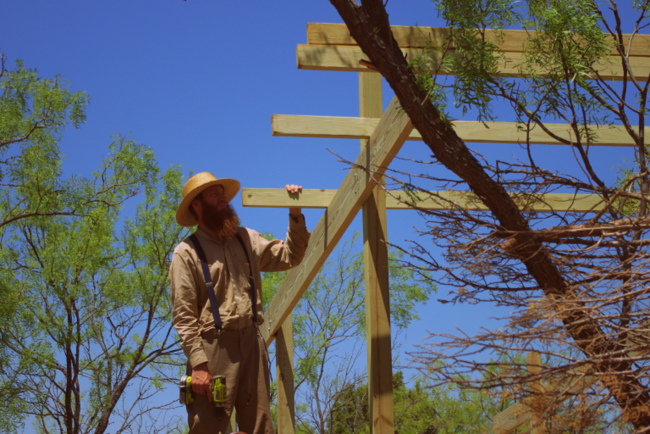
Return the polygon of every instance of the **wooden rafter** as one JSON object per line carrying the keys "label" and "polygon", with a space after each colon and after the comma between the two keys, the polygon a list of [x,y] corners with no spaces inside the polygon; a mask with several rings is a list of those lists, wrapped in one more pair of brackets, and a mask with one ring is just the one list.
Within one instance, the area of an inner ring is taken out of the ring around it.
{"label": "wooden rafter", "polygon": [[[487,210],[486,206],[472,193],[453,191],[446,191],[412,194],[400,191],[389,191],[386,200],[386,208],[391,210],[402,209],[412,209],[415,204],[420,208],[430,210],[448,210],[455,209],[478,210]],[[280,189],[261,189],[245,188],[242,192],[243,205],[254,207],[272,207],[285,208],[295,206],[310,209],[333,209],[330,205],[338,190],[315,190],[311,189],[303,190],[297,198],[287,197],[286,190]],[[541,212],[596,212],[603,209],[604,204],[601,196],[586,194],[570,194],[550,193],[536,196],[518,194],[513,196],[523,210]]]}
{"label": "wooden rafter", "polygon": [[[272,115],[272,135],[277,136],[301,137],[340,138],[367,138],[371,135],[379,120],[374,118],[360,117],[311,116],[301,115],[277,115]],[[459,135],[465,142],[486,143],[523,143],[556,145],[565,144],[538,127],[526,131],[523,125],[511,122],[493,122],[456,121],[452,122]],[[592,125],[589,129],[596,135],[590,146],[619,146],[628,147],[635,146],[629,135],[622,126],[604,126]],[[574,142],[575,138],[566,124],[553,123],[544,125],[551,134],[569,142]],[[422,140],[421,134],[414,129],[407,140]],[[650,138],[650,127],[645,127],[645,135]]]}
{"label": "wooden rafter", "polygon": [[[359,61],[368,58],[359,47],[346,45],[335,46],[331,45],[297,45],[298,68],[308,70],[348,71],[361,72],[369,70],[367,64]],[[525,61],[524,53],[506,52],[498,60],[497,72],[494,76],[509,77],[527,77],[520,67]],[[594,66],[604,80],[621,80],[623,76],[623,68],[616,62],[614,57],[597,62]],[[640,80],[646,80],[650,74],[650,57],[630,57],[629,62],[634,75]],[[435,69],[439,75],[454,75],[453,71],[446,72],[441,69],[442,63],[442,56],[438,53],[428,53],[432,63],[432,73]],[[423,54],[423,49],[415,48],[402,48],[402,55],[408,59],[415,59]],[[538,69],[536,75],[545,75],[545,70]]]}
{"label": "wooden rafter", "polygon": [[[451,34],[449,28],[429,27],[397,26],[390,26],[398,46],[405,48],[423,48],[429,46],[441,45]],[[309,23],[307,27],[307,44],[312,45],[357,45],[345,24],[327,23]],[[506,30],[498,31],[487,29],[485,33],[486,41],[497,45],[501,52],[524,52],[527,41],[537,33],[523,30]],[[623,45],[629,48],[630,57],[650,57],[650,35],[635,35],[625,34],[623,38]],[[611,55],[618,55],[612,38]]]}

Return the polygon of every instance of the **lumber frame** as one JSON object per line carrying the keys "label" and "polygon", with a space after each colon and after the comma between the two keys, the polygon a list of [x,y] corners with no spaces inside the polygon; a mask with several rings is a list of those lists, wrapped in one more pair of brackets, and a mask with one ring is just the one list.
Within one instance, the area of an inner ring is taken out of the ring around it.
{"label": "lumber frame", "polygon": [[260,328],[267,345],[272,342],[279,328],[298,302],[324,262],[344,233],[363,203],[368,199],[375,184],[376,179],[382,175],[408,136],[413,127],[409,118],[400,110],[398,101],[393,99],[370,139],[371,146],[367,146],[358,158],[334,196],[328,208],[312,233],[305,257],[299,266],[290,271],[267,310],[265,325]]}
{"label": "lumber frame", "polygon": [[[430,192],[413,201],[403,192],[382,189],[382,175],[405,140],[422,140],[409,120],[398,111],[395,98],[381,117],[381,93],[378,99],[373,93],[381,89],[381,77],[371,72],[372,68],[344,24],[309,23],[307,31],[307,45],[297,45],[297,64],[300,69],[360,71],[360,118],[273,115],[273,136],[357,138],[362,140],[362,152],[338,190],[305,190],[297,197],[289,198],[283,189],[244,189],[242,195],[244,206],[323,208],[325,213],[315,228],[303,263],[289,273],[268,309],[266,326],[260,329],[268,345],[275,339],[278,351],[277,368],[281,385],[278,391],[280,432],[294,432],[292,339],[290,314],[300,298],[359,210],[363,207],[365,267],[367,287],[368,358],[371,422],[372,432],[394,432],[391,365],[386,240],[386,209],[406,209],[414,207],[435,210],[486,210],[485,206],[472,194],[452,191]],[[453,123],[464,142],[539,144],[570,144],[574,141],[563,123],[545,125],[557,139],[538,128],[531,131],[520,130],[518,124],[457,121]],[[539,212],[595,212],[606,206],[598,196],[581,194],[546,194],[533,196],[517,195],[516,200],[521,209]],[[526,42],[531,36],[531,32],[511,30],[497,31],[486,30],[485,38],[496,45],[501,59],[499,76],[523,77],[517,66],[523,62]],[[392,26],[392,31],[405,56],[412,58],[422,54],[425,46],[443,46],[449,35],[450,29]],[[629,50],[629,61],[638,80],[646,80],[650,73],[650,35],[625,35],[623,43]],[[510,407],[494,418],[494,428],[499,432],[516,428],[531,420],[531,410],[526,399]],[[622,127],[592,127],[597,133],[597,141],[589,144],[603,146],[634,146]],[[622,78],[619,55],[612,39],[611,57],[603,60],[595,67],[603,79],[618,80]],[[581,390],[598,380],[577,370],[572,378],[552,386],[547,390]],[[544,393],[544,385],[540,381],[534,385],[538,393]],[[390,403],[381,401],[390,388]]]}

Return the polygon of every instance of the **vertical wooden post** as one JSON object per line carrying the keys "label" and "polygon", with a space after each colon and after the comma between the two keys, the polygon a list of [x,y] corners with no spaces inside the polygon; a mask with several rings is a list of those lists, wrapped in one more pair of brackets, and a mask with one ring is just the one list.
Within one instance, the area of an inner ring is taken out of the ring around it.
{"label": "vertical wooden post", "polygon": [[278,432],[284,434],[293,434],[295,430],[294,372],[293,361],[293,353],[292,317],[291,313],[286,319],[276,335],[275,343],[276,347],[276,367],[277,389],[277,416]]}
{"label": "vertical wooden post", "polygon": [[[540,417],[539,410],[533,408],[533,416],[531,420],[531,434],[542,434],[546,432],[544,418]],[[528,371],[532,374],[537,373],[541,371],[541,355],[537,352],[529,352],[527,356],[528,364]],[[540,379],[539,381],[531,382],[530,387],[533,397],[538,403],[540,398],[544,399],[543,395],[544,389]]]}
{"label": "vertical wooden post", "polygon": [[[385,193],[378,185],[363,207],[364,255],[366,294],[367,342],[368,371],[369,375],[369,404],[371,433],[394,433],[394,408],[392,386],[392,367],[388,265],[387,237]],[[383,112],[382,91],[382,76],[374,72],[361,72],[359,76],[360,116],[380,118]],[[367,141],[362,140],[362,149],[367,145]]]}

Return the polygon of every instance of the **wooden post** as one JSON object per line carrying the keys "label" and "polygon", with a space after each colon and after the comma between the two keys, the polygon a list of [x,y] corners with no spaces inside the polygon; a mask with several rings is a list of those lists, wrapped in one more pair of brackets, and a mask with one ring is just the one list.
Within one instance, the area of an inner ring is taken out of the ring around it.
{"label": "wooden post", "polygon": [[[546,432],[545,427],[545,422],[543,417],[541,417],[538,410],[534,409],[531,421],[531,434],[543,434]],[[528,371],[532,374],[538,373],[542,370],[541,363],[541,355],[537,352],[529,352],[527,356],[528,362]],[[537,402],[541,399],[543,399],[544,390],[541,379],[530,383],[530,389],[532,393],[532,399]]]}
{"label": "wooden post", "polygon": [[286,319],[276,335],[276,367],[277,389],[277,416],[278,432],[284,434],[293,434],[295,430],[294,374],[293,359],[293,351],[292,318],[290,314]]}
{"label": "wooden post", "polygon": [[[375,186],[370,196],[363,206],[364,258],[366,293],[367,341],[370,425],[372,433],[394,433],[394,408],[392,386],[392,366],[389,292],[386,213],[386,202],[385,193],[380,186]],[[361,72],[359,75],[360,117],[381,118],[383,109],[382,96],[382,76],[374,72]],[[361,140],[362,152],[369,144],[368,140]]]}

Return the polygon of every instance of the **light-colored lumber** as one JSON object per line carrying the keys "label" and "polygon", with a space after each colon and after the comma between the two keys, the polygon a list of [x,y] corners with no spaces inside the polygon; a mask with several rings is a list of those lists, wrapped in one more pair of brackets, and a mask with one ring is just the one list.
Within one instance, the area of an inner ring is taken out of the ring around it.
{"label": "light-colored lumber", "polygon": [[[342,138],[362,139],[366,139],[370,137],[379,120],[374,118],[350,117],[319,116],[297,115],[282,115],[274,114],[272,117],[272,134],[276,136],[303,137]],[[414,130],[409,138],[412,140],[422,137]]]}
{"label": "light-colored lumber", "polygon": [[[537,352],[529,352],[527,356],[528,362],[528,370],[531,375],[537,374],[542,371],[541,355]],[[531,434],[544,434],[546,430],[543,416],[533,409],[533,415],[531,423]],[[529,388],[533,399],[537,399],[538,396],[543,396],[544,388],[541,379],[538,379],[529,383]]]}
{"label": "light-colored lumber", "polygon": [[[310,45],[298,44],[296,48],[297,60],[297,65],[298,69],[313,70],[342,71],[365,72],[369,71],[368,67],[361,65],[360,61],[369,59],[358,46],[344,45],[333,46],[331,45]],[[410,60],[423,54],[422,49],[401,49]]]}
{"label": "light-colored lumber", "polygon": [[390,313],[390,305],[388,265],[386,209],[386,196],[382,189],[376,188],[363,207],[364,259],[364,270],[366,290],[366,333],[369,385],[369,401],[371,432],[377,434],[394,433],[394,410],[392,380],[392,363]]}
{"label": "light-colored lumber", "polygon": [[313,230],[307,251],[301,264],[289,272],[277,294],[271,302],[266,315],[267,320],[261,330],[268,345],[273,339],[278,329],[297,303],[326,259],[342,236],[354,217],[370,194],[374,186],[375,178],[371,178],[363,168],[370,168],[379,177],[395,156],[413,127],[409,119],[400,109],[397,100],[393,99],[370,139],[372,146],[364,149],[356,162],[357,168],[350,170],[332,200],[328,209]]}
{"label": "light-colored lumber", "polygon": [[[429,46],[441,47],[450,36],[450,29],[437,27],[391,26],[394,37],[400,48],[421,48]],[[311,45],[357,45],[356,41],[352,38],[346,25],[338,23],[309,23],[307,27],[307,43]],[[522,30],[496,30],[486,29],[485,34],[486,41],[495,44],[501,52],[523,52],[528,39],[536,33]],[[650,35],[638,35],[624,34],[623,39],[623,44],[629,51],[630,56],[637,56],[646,57],[650,56]],[[610,54],[618,55],[616,48],[612,46]],[[614,45],[614,39],[612,38],[612,45]]]}
{"label": "light-colored lumber", "polygon": [[[298,198],[290,198],[285,189],[263,189],[245,188],[242,192],[242,202],[243,206],[279,208],[298,207],[310,209],[324,209],[330,207],[332,200],[336,194],[337,190],[318,190],[306,189],[301,192]],[[386,201],[386,209],[412,209],[412,204],[416,204],[420,208],[430,210],[456,210],[460,209],[475,210],[488,210],[472,193],[446,191],[430,192],[426,195],[422,193],[416,194],[414,202],[411,195],[400,191],[390,191]],[[602,210],[604,205],[601,196],[586,194],[572,194],[550,193],[533,197],[522,195],[513,195],[516,202],[520,207],[528,211],[547,212],[596,212]]]}
{"label": "light-colored lumber", "polygon": [[[366,298],[366,331],[368,378],[368,400],[371,432],[377,434],[394,433],[394,409],[392,379],[392,361],[390,315],[386,206],[386,193],[382,187],[384,179],[378,179],[376,185],[362,207],[363,234],[364,240],[364,269]],[[359,113],[361,117],[380,118],[383,110],[382,91],[382,76],[374,72],[360,72],[359,77]],[[361,152],[374,146],[373,142],[365,138],[360,141]]]}
{"label": "light-colored lumber", "polygon": [[[566,124],[552,123],[545,125],[549,132],[544,131],[541,127],[537,126],[528,132],[522,129],[523,125],[512,122],[497,122],[455,121],[451,123],[463,141],[470,143],[521,143],[560,145],[564,143],[560,140],[574,141],[575,137]],[[366,117],[340,117],[297,115],[276,115],[272,115],[272,133],[276,136],[334,138],[356,138],[361,139],[369,137],[378,123],[378,119]],[[622,126],[601,126],[593,125],[589,128],[596,133],[596,139],[589,145],[596,146],[634,146],[631,138]],[[417,130],[413,130],[408,139],[413,140],[422,140],[421,136]],[[650,138],[650,127],[645,127],[645,136]]]}
{"label": "light-colored lumber", "polygon": [[[429,210],[459,210],[463,209],[480,211],[488,209],[474,194],[466,192],[448,191],[429,193],[408,194],[403,192],[391,193],[391,198],[387,201],[389,209],[408,208],[412,205]],[[538,212],[593,212],[600,211],[604,206],[602,198],[596,195],[550,193],[540,195],[510,194],[520,210]]]}
{"label": "light-colored lumber", "polygon": [[293,358],[294,354],[293,343],[293,332],[291,315],[289,315],[277,333],[275,342],[276,348],[276,368],[277,390],[277,414],[278,432],[285,434],[293,434],[295,431],[295,398]]}
{"label": "light-colored lumber", "polygon": [[[298,44],[297,49],[297,65],[299,69],[314,70],[343,71],[354,71],[358,72],[367,71],[368,67],[359,62],[369,59],[358,46],[346,45],[306,45]],[[519,66],[524,63],[524,54],[515,52],[505,52],[499,57],[496,76],[509,77],[527,77],[527,73],[522,73]],[[604,80],[623,80],[623,69],[614,56],[597,62],[594,66]],[[631,69],[639,81],[646,81],[650,72],[650,57],[630,57],[629,61]],[[439,52],[430,53],[432,67],[432,71],[437,70],[439,75],[453,75],[453,71],[446,72],[439,69],[442,64],[442,57]],[[402,48],[402,53],[408,59],[414,59],[423,54],[423,50],[414,48]],[[540,69],[537,73],[543,76],[546,72]]]}

